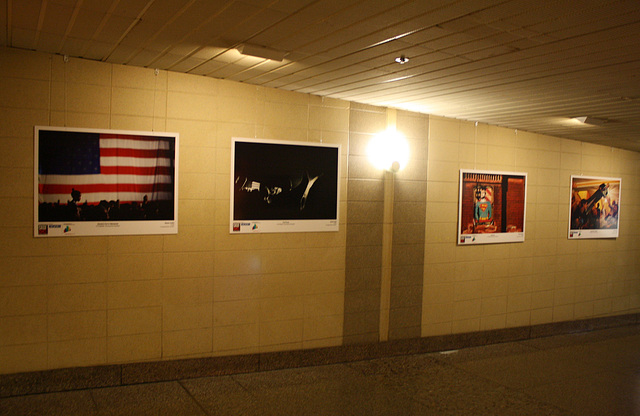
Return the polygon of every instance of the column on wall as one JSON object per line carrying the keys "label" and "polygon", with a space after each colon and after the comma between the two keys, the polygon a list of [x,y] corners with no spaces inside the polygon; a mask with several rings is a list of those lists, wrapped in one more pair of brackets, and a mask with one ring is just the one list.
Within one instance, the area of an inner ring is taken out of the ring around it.
{"label": "column on wall", "polygon": [[[344,343],[375,342],[391,339],[420,337],[421,328],[426,195],[426,139],[428,132],[428,116],[352,103],[350,114],[350,142],[348,158],[348,187],[345,307],[344,328]],[[413,153],[406,168],[394,174],[383,172],[372,166],[366,155],[366,147],[374,135],[386,129],[390,119],[407,138]]]}

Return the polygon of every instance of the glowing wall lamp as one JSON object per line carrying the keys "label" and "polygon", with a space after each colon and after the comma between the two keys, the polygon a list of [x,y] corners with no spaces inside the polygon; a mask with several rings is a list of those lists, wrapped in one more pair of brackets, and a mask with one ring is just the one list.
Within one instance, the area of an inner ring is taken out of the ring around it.
{"label": "glowing wall lamp", "polygon": [[388,129],[374,136],[367,147],[367,152],[369,159],[373,165],[380,169],[386,170],[394,173],[399,171],[405,167],[409,159],[409,146],[405,137],[393,127]]}

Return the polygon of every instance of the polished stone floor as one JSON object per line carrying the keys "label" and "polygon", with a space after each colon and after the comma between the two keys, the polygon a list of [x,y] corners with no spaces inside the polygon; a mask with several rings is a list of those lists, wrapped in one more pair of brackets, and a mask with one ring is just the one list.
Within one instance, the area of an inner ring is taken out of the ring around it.
{"label": "polished stone floor", "polygon": [[323,366],[125,386],[23,396],[0,399],[0,415],[265,415],[532,415],[619,416],[640,414],[640,327],[633,326],[523,341],[438,353],[406,356]]}

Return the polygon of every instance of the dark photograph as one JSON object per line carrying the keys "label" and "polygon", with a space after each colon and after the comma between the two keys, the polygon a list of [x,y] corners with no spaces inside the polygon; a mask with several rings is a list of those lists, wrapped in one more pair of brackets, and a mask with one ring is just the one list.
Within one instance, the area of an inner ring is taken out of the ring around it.
{"label": "dark photograph", "polygon": [[280,142],[244,141],[236,139],[233,144],[233,182],[232,221],[243,221],[336,220],[338,212],[338,176],[339,148],[335,146],[298,144],[289,144]]}

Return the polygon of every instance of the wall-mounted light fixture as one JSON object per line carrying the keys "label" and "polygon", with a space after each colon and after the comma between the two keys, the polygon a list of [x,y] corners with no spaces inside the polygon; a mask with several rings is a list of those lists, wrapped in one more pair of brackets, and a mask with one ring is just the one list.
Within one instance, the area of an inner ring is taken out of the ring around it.
{"label": "wall-mounted light fixture", "polygon": [[239,53],[243,55],[250,56],[277,61],[282,61],[287,54],[287,52],[277,50],[257,45],[247,44],[242,44],[235,48]]}
{"label": "wall-mounted light fixture", "polygon": [[393,128],[389,128],[373,137],[369,143],[367,150],[367,154],[371,163],[379,169],[387,170],[394,173],[399,171],[405,167],[409,159],[409,146],[405,137],[399,132]]}

